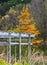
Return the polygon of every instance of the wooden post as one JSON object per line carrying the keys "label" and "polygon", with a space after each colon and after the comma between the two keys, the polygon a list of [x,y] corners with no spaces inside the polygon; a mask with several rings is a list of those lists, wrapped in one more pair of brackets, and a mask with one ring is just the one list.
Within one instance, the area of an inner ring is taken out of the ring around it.
{"label": "wooden post", "polygon": [[19,58],[21,64],[21,33],[19,33]]}
{"label": "wooden post", "polygon": [[9,46],[8,44],[9,48],[9,62],[11,65],[11,37],[9,32]]}
{"label": "wooden post", "polygon": [[29,37],[28,46],[28,62],[30,65],[31,61],[30,63],[31,59],[30,61],[31,57],[31,43],[30,45],[31,41],[31,38],[29,33]]}
{"label": "wooden post", "polygon": [[15,46],[15,63],[16,61],[16,44]]}
{"label": "wooden post", "polygon": [[9,48],[7,44],[7,62],[9,62],[8,56],[9,58],[8,50]]}

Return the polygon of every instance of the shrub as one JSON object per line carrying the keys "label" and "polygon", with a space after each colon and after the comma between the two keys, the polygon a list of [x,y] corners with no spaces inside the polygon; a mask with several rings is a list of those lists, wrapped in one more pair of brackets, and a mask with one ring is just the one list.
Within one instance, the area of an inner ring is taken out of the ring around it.
{"label": "shrub", "polygon": [[16,62],[15,61],[14,65],[20,65],[20,63]]}
{"label": "shrub", "polygon": [[0,65],[6,65],[6,62],[2,59],[0,59]]}
{"label": "shrub", "polygon": [[12,65],[10,63],[6,63],[6,65]]}
{"label": "shrub", "polygon": [[26,60],[23,60],[23,65],[29,65],[29,62],[28,64]]}
{"label": "shrub", "polygon": [[3,59],[0,59],[0,65],[10,65],[10,63],[6,63]]}

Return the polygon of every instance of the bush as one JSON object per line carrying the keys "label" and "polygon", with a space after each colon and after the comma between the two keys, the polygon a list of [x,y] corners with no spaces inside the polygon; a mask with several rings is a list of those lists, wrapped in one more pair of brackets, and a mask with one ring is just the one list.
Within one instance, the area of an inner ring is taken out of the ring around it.
{"label": "bush", "polygon": [[12,65],[10,63],[6,63],[6,65]]}
{"label": "bush", "polygon": [[30,65],[24,58],[23,63],[23,65]]}
{"label": "bush", "polygon": [[10,63],[6,63],[3,59],[0,59],[0,65],[10,65]]}
{"label": "bush", "polygon": [[6,65],[6,62],[2,59],[0,59],[0,65]]}
{"label": "bush", "polygon": [[17,62],[15,62],[14,65],[21,65]]}

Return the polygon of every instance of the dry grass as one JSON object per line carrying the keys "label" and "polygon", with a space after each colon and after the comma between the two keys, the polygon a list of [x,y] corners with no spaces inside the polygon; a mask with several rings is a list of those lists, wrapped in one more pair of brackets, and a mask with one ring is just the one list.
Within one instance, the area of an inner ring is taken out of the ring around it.
{"label": "dry grass", "polygon": [[44,56],[42,51],[41,54],[38,50],[37,52],[33,53],[31,57],[31,64],[34,65],[47,65],[47,56]]}
{"label": "dry grass", "polygon": [[[38,52],[32,52],[31,59],[30,58],[31,62],[31,65],[47,65],[47,56],[44,56],[43,52],[36,51]],[[3,55],[5,54],[0,54],[0,58],[4,59],[5,60],[6,60],[6,56]],[[28,57],[26,57],[22,58],[28,60],[26,58]]]}

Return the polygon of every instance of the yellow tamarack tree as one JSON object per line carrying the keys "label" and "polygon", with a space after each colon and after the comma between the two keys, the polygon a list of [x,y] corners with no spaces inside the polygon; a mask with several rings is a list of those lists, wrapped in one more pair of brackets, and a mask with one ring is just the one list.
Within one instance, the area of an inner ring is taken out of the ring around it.
{"label": "yellow tamarack tree", "polygon": [[[19,16],[17,17],[19,21],[19,25],[17,25],[17,30],[18,28],[20,33],[21,32],[32,34],[35,34],[36,37],[39,33],[40,34],[39,30],[36,28],[35,21],[33,18],[34,17],[31,17],[30,13],[27,7],[23,7],[23,9],[21,11]],[[39,44],[44,41],[41,39],[37,40],[33,40],[32,42],[33,46],[35,44]]]}
{"label": "yellow tamarack tree", "polygon": [[30,13],[27,7],[23,7],[23,9],[21,11],[19,16],[17,17],[19,21],[19,25],[17,25],[17,27],[19,30],[19,32],[22,32],[32,34],[38,35],[40,33],[38,29],[36,28],[34,19],[32,18],[34,17],[31,17]]}

